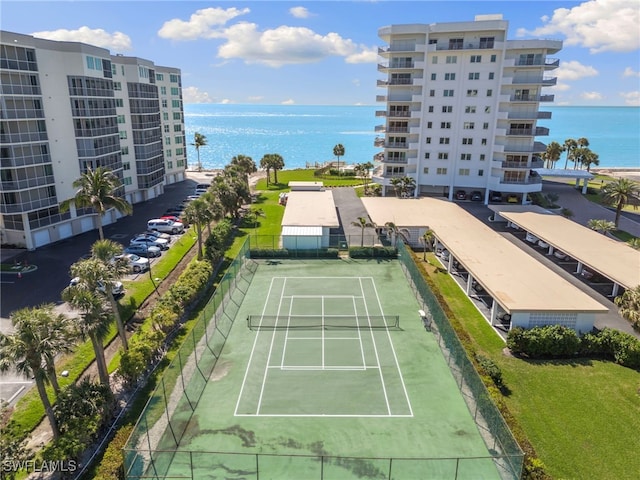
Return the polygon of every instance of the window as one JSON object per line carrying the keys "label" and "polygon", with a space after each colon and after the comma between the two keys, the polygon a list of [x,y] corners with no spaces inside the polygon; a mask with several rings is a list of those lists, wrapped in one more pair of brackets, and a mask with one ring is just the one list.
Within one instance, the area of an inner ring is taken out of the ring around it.
{"label": "window", "polygon": [[458,173],[459,173],[460,176],[469,176],[470,172],[470,169],[466,168],[460,168]]}
{"label": "window", "polygon": [[463,127],[465,129],[474,129],[475,123],[473,122],[464,122]]}
{"label": "window", "polygon": [[174,112],[173,115],[173,120],[178,120],[178,121],[182,120],[182,114],[179,112]]}
{"label": "window", "polygon": [[441,160],[447,160],[448,158],[448,153],[446,152],[442,152],[438,153],[438,159]]}
{"label": "window", "polygon": [[160,92],[162,95],[166,95],[167,93],[166,86],[161,86],[160,88]]}
{"label": "window", "polygon": [[475,89],[471,89],[467,90],[467,96],[469,97],[473,97],[477,96],[478,91]]}
{"label": "window", "polygon": [[487,92],[486,96],[488,97],[492,97],[492,89],[488,89]]}
{"label": "window", "polygon": [[162,108],[166,108],[168,107],[168,103],[166,99],[162,99]]}
{"label": "window", "polygon": [[435,95],[435,90],[433,89],[432,88],[429,92],[429,96],[432,97],[436,96]]}
{"label": "window", "polygon": [[164,79],[164,74],[160,73],[156,73],[156,79],[159,81],[163,81]]}
{"label": "window", "polygon": [[124,106],[124,102],[122,98],[116,98],[115,101],[116,107],[122,107]]}
{"label": "window", "polygon": [[123,182],[124,185],[132,185],[132,181],[131,177],[124,177]]}
{"label": "window", "polygon": [[451,127],[451,122],[441,122],[440,128],[445,129],[450,129]]}
{"label": "window", "polygon": [[447,168],[445,167],[439,167],[441,168],[437,168],[436,173],[438,175],[446,175],[447,173]]}
{"label": "window", "polygon": [[[182,148],[175,148],[176,156],[179,156],[184,154],[184,149]],[[181,162],[178,162],[178,166],[183,166],[179,163]]]}
{"label": "window", "polygon": [[121,155],[128,155],[129,153],[129,148],[128,146],[124,146],[122,147],[121,148]]}
{"label": "window", "polygon": [[87,56],[86,59],[87,64],[87,68],[93,70],[95,69],[94,60],[94,58],[90,56]]}
{"label": "window", "polygon": [[423,170],[423,174],[428,174],[429,172],[429,167],[424,167]]}
{"label": "window", "polygon": [[452,106],[443,106],[442,109],[442,113],[452,113]]}
{"label": "window", "polygon": [[478,172],[478,176],[482,177],[484,175],[484,171],[483,169],[479,169]]}
{"label": "window", "polygon": [[450,138],[448,137],[440,137],[439,140],[439,144],[444,144],[448,145],[450,142]]}
{"label": "window", "polygon": [[481,139],[481,145],[487,145],[487,140],[488,139],[485,138]]}
{"label": "window", "polygon": [[118,75],[117,74],[117,67],[116,65],[112,63],[111,66],[112,76]]}
{"label": "window", "polygon": [[163,132],[166,133],[170,133],[170,126],[167,124],[166,123],[163,127]]}
{"label": "window", "polygon": [[167,169],[172,169],[173,167],[173,162],[171,161],[167,161]]}
{"label": "window", "polygon": [[484,122],[483,125],[483,129],[486,130],[489,128],[489,124],[488,122]]}
{"label": "window", "polygon": [[182,136],[175,136],[174,139],[174,143],[177,144],[181,144],[183,143],[183,139]]}
{"label": "window", "polygon": [[165,145],[171,145],[171,137],[165,137]]}
{"label": "window", "polygon": [[437,64],[438,62],[438,58],[437,56],[433,56],[432,59],[432,64]]}
{"label": "window", "polygon": [[454,95],[454,90],[452,89],[446,89],[448,90],[444,90],[444,97],[453,97]]}
{"label": "window", "polygon": [[490,49],[494,48],[494,43],[495,37],[480,37],[480,41],[479,48],[484,49]]}
{"label": "window", "polygon": [[168,121],[169,119],[168,112],[163,112],[163,120]]}
{"label": "window", "polygon": [[431,142],[431,137],[426,137],[425,139],[425,143],[428,144],[432,143]]}
{"label": "window", "polygon": [[485,154],[480,154],[480,161],[484,161],[486,158]]}
{"label": "window", "polygon": [[466,137],[462,139],[462,144],[465,145],[472,145],[473,143],[473,138],[470,138]]}
{"label": "window", "polygon": [[424,155],[424,159],[428,159],[426,160],[430,159],[430,152],[426,152]]}
{"label": "window", "polygon": [[431,75],[431,79],[432,81],[436,81],[436,77],[437,77],[436,73],[432,73]]}
{"label": "window", "polygon": [[126,171],[130,170],[131,167],[129,162],[123,162],[123,170]]}
{"label": "window", "polygon": [[171,95],[176,96],[180,95],[179,94],[179,88],[177,87],[171,87]]}
{"label": "window", "polygon": [[117,122],[118,124],[122,124],[126,123],[125,115],[117,115]]}
{"label": "window", "polygon": [[454,50],[458,50],[463,48],[463,39],[461,38],[452,38],[454,39],[449,39],[449,49]]}
{"label": "window", "polygon": [[121,82],[113,82],[113,89],[116,91],[121,91],[122,89],[122,87]]}
{"label": "window", "polygon": [[470,161],[471,159],[471,154],[469,153],[462,153],[460,159],[460,160],[465,161]]}
{"label": "window", "polygon": [[481,55],[472,55],[470,58],[471,63],[481,63]]}
{"label": "window", "polygon": [[495,73],[494,72],[490,72],[488,76],[489,81],[490,80],[493,80],[495,76]]}
{"label": "window", "polygon": [[432,122],[430,121],[428,122],[427,123],[427,129],[431,129],[432,127]]}
{"label": "window", "polygon": [[428,108],[428,112],[431,113],[435,112],[434,111],[434,107],[433,106],[429,106]]}
{"label": "window", "polygon": [[478,72],[470,72],[468,75],[468,79],[471,80],[479,80],[480,76],[480,73]]}
{"label": "window", "polygon": [[445,76],[445,80],[455,80],[455,73],[446,73]]}
{"label": "window", "polygon": [[172,108],[180,108],[180,101],[178,100],[172,100]]}
{"label": "window", "polygon": [[175,74],[170,74],[170,82],[173,83],[178,83],[179,79],[179,76]]}
{"label": "window", "polygon": [[119,138],[122,139],[127,139],[127,132],[125,131],[120,131],[119,134]]}
{"label": "window", "polygon": [[465,113],[476,113],[476,107],[474,106],[469,106],[465,107]]}
{"label": "window", "polygon": [[491,108],[490,106],[486,106],[484,112],[487,113],[491,113]]}
{"label": "window", "polygon": [[[182,159],[177,161],[177,167],[179,168],[184,167],[185,163],[184,159]],[[177,154],[178,154],[177,150],[176,153]]]}
{"label": "window", "polygon": [[182,130],[182,126],[179,124],[175,124],[177,125],[174,125],[173,131],[176,132],[181,132]]}
{"label": "window", "polygon": [[497,59],[497,56],[494,54],[490,56],[490,61],[491,63],[495,63]]}
{"label": "window", "polygon": [[165,152],[165,157],[172,157],[172,151],[171,149],[167,149]]}
{"label": "window", "polygon": [[457,56],[446,56],[446,63],[449,64],[456,64],[457,62]]}

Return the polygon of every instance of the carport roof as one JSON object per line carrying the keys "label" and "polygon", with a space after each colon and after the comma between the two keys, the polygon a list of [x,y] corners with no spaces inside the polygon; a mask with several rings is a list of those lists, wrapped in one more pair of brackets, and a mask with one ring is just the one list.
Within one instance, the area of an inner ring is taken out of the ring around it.
{"label": "carport roof", "polygon": [[596,271],[627,289],[631,289],[640,284],[640,251],[635,250],[622,242],[614,240],[550,211],[537,206],[509,206],[495,205],[489,207],[501,216],[584,264],[588,268]]}
{"label": "carport roof", "polygon": [[340,226],[333,197],[331,190],[325,191],[292,191],[288,193],[286,206],[282,222],[282,226],[313,226],[336,227]]}
{"label": "carport roof", "polygon": [[372,220],[379,226],[391,221],[399,227],[429,227],[444,245],[502,307],[511,313],[518,312],[576,312],[605,313],[608,308],[589,296],[549,269],[510,241],[481,222],[455,204],[447,201],[431,198],[408,199],[386,198],[362,198],[363,202]]}

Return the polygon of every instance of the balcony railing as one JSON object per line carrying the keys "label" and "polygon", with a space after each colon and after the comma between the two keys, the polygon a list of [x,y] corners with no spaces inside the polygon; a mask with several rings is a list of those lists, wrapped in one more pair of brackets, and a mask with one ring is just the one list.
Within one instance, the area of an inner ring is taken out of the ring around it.
{"label": "balcony railing", "polygon": [[501,167],[511,169],[526,169],[543,168],[543,160],[533,160],[530,162],[525,162],[503,161],[501,163]]}
{"label": "balcony railing", "polygon": [[549,129],[545,127],[536,127],[534,136],[548,136],[549,134]]}
{"label": "balcony railing", "polygon": [[386,148],[408,148],[408,143],[406,142],[388,142],[384,144],[385,149]]}
{"label": "balcony railing", "polygon": [[382,161],[383,163],[396,164],[406,164],[408,163],[408,159],[406,157],[402,158],[398,158],[394,157],[392,158],[388,157],[384,157]]}
{"label": "balcony railing", "polygon": [[394,127],[390,127],[385,130],[389,133],[409,133],[409,127],[407,126],[400,127],[396,126]]}
{"label": "balcony railing", "polygon": [[415,65],[413,61],[395,61],[391,60],[393,61],[378,64],[378,70],[396,69],[400,69],[415,68]]}
{"label": "balcony railing", "polygon": [[531,176],[524,179],[501,179],[500,182],[501,184],[510,185],[527,185],[538,184],[542,183],[542,178],[538,176]]}
{"label": "balcony railing", "polygon": [[396,118],[409,118],[411,115],[411,111],[388,111],[390,112],[386,112],[386,116]]}
{"label": "balcony railing", "polygon": [[559,66],[559,59],[551,58],[546,58],[543,60],[522,60],[518,59],[515,63],[516,66],[536,66],[555,67]]}
{"label": "balcony railing", "polygon": [[539,101],[542,102],[553,102],[555,96],[552,94],[545,94],[547,95],[542,95],[539,97]]}
{"label": "balcony railing", "polygon": [[2,181],[1,184],[3,191],[18,191],[23,190],[29,188],[55,184],[55,180],[53,175],[44,176],[28,179],[12,181]]}
{"label": "balcony railing", "polygon": [[532,136],[533,132],[533,128],[512,128],[507,131],[507,135],[512,136]]}
{"label": "balcony railing", "polygon": [[540,119],[551,119],[552,117],[552,112],[543,111],[539,111],[537,114],[537,118]]}

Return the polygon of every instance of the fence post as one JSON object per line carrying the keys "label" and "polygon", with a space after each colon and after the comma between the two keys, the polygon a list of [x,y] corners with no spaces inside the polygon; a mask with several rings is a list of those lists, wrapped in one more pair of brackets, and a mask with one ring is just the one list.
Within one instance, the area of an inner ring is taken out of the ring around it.
{"label": "fence post", "polygon": [[391,480],[392,478],[392,458],[389,458],[389,469],[388,480]]}
{"label": "fence post", "polygon": [[256,480],[259,480],[259,454],[257,454],[255,455],[256,459]]}
{"label": "fence post", "polygon": [[191,480],[194,480],[193,473],[193,460],[192,455],[193,457],[193,452],[191,451],[189,451],[190,465]]}

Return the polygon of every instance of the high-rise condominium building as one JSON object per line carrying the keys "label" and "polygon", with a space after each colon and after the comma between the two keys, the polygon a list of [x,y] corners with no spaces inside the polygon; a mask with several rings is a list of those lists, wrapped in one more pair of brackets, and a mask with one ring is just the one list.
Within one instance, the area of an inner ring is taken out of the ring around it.
{"label": "high-rise condominium building", "polygon": [[[185,176],[186,153],[180,69],[158,66],[146,59],[111,54],[106,49],[82,43],[52,41],[15,33],[0,31],[0,71],[2,88],[0,99],[0,168],[2,196],[0,207],[0,231],[2,243],[35,248],[96,228],[96,216],[92,209],[75,209],[61,214],[58,204],[76,194],[72,184],[89,168],[103,167],[111,170],[122,181],[121,195],[133,204],[153,198],[163,193],[164,185],[183,180]],[[112,209],[103,217],[103,225],[115,222],[120,214]]]}
{"label": "high-rise condominium building", "polygon": [[548,128],[538,125],[538,120],[551,118],[551,112],[539,111],[540,104],[553,101],[553,95],[542,94],[543,87],[556,85],[556,79],[547,73],[559,66],[559,59],[547,57],[561,50],[562,42],[553,40],[507,40],[508,22],[503,20],[501,15],[483,15],[470,22],[395,25],[379,28],[378,35],[389,45],[378,50],[384,62],[377,67],[387,78],[378,81],[378,86],[387,90],[376,98],[387,106],[375,114],[385,118],[385,124],[375,128],[380,134],[375,143],[385,150],[375,157],[381,164],[374,170],[374,181],[382,185],[385,195],[394,192],[394,179],[407,177],[415,182],[414,195],[444,196],[452,200],[473,197],[487,202],[500,194],[509,201],[526,202],[527,193],[541,191],[541,179],[533,169],[544,166],[541,157],[547,146],[535,138],[549,134]]}

